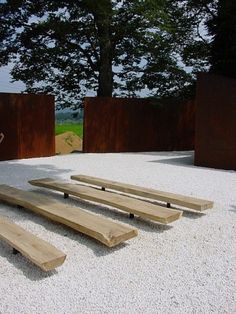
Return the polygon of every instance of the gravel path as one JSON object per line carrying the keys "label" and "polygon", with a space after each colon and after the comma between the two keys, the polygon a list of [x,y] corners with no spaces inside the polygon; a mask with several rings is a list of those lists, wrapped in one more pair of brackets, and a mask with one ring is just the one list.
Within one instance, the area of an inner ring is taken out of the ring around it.
{"label": "gravel path", "polygon": [[[139,236],[118,247],[110,249],[87,237],[67,228],[24,210],[0,203],[0,215],[7,217],[34,234],[48,241],[66,253],[67,258],[63,266],[48,274],[43,273],[26,259],[20,255],[12,255],[11,247],[0,241],[0,314],[64,313],[77,314],[110,313],[114,314],[185,313],[236,313],[236,172],[197,167],[193,166],[193,152],[151,152],[145,153],[102,154],[83,154],[75,153],[70,155],[0,162],[0,182],[27,190],[40,190],[40,193],[54,196],[63,201],[117,221],[129,224],[139,229]],[[65,200],[58,194],[28,185],[27,180],[45,177],[68,179],[78,173],[112,179],[118,181],[209,199],[215,202],[214,208],[207,210],[203,215],[185,212],[182,219],[173,223],[169,226],[163,226],[138,218],[129,221],[127,214],[104,206],[99,206],[70,198]]]}

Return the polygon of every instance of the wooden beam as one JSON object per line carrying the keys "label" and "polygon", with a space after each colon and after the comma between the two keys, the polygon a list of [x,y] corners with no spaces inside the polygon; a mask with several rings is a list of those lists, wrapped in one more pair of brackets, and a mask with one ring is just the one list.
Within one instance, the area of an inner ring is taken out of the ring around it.
{"label": "wooden beam", "polygon": [[102,187],[104,189],[106,188],[126,193],[141,196],[141,197],[153,199],[165,202],[170,205],[171,204],[179,205],[185,207],[199,211],[202,211],[213,207],[214,203],[211,201],[177,194],[161,191],[149,188],[142,187],[118,182],[89,176],[83,175],[72,175],[71,179],[90,184]]}
{"label": "wooden beam", "polygon": [[65,260],[66,256],[65,254],[47,242],[39,238],[15,224],[4,218],[0,218],[0,238],[12,246],[15,252],[19,252],[35,264],[45,271],[49,271],[54,269],[62,265]]}
{"label": "wooden beam", "polygon": [[137,235],[137,230],[126,225],[114,222],[76,207],[69,206],[50,197],[44,196],[37,193],[25,191],[5,185],[0,185],[0,200],[26,208],[34,212],[57,222],[61,223],[89,236],[96,239],[109,247],[115,246],[122,242],[134,237]]}
{"label": "wooden beam", "polygon": [[135,215],[153,220],[165,224],[172,222],[180,218],[183,212],[175,210],[166,208],[161,206],[155,205],[142,201],[125,196],[113,193],[106,192],[97,190],[93,188],[69,183],[48,178],[33,180],[29,181],[30,184],[55,190],[71,195],[79,197],[83,199],[99,203],[108,205],[122,210]]}

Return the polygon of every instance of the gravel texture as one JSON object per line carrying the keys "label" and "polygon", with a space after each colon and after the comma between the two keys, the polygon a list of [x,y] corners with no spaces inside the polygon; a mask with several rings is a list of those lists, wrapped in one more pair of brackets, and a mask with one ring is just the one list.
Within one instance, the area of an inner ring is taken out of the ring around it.
{"label": "gravel texture", "polygon": [[[138,228],[140,235],[115,248],[110,249],[88,237],[22,209],[0,203],[0,215],[8,218],[65,252],[67,256],[65,263],[55,271],[44,273],[21,255],[13,255],[11,247],[0,241],[0,314],[68,313],[72,314],[115,313],[123,314],[176,313],[236,313],[236,172],[193,166],[193,152],[151,152],[149,153],[92,154],[75,153],[70,155],[0,162],[0,182],[27,190],[37,190],[41,193],[50,195],[74,206],[79,206],[92,212]],[[30,186],[27,180],[45,177],[51,177],[69,180],[70,175],[85,174],[172,192],[209,199],[215,202],[214,208],[198,214],[185,211],[181,220],[166,226],[138,218],[130,220],[128,214],[105,206],[100,206],[71,198],[64,200],[61,194]]]}

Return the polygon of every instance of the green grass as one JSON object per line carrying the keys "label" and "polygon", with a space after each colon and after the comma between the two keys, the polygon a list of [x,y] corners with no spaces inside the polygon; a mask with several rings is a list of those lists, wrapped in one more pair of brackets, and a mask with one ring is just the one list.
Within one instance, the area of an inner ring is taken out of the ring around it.
{"label": "green grass", "polygon": [[55,134],[58,135],[68,131],[71,131],[78,135],[81,138],[83,138],[83,124],[56,124],[55,130]]}

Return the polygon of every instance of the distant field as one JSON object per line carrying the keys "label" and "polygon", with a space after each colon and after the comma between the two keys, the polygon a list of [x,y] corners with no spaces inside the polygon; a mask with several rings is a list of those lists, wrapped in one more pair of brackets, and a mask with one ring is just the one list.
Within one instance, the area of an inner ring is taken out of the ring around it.
{"label": "distant field", "polygon": [[67,123],[69,124],[56,124],[55,130],[55,134],[58,135],[68,131],[71,131],[78,135],[79,137],[83,138],[83,124],[76,124],[70,123],[72,124]]}

